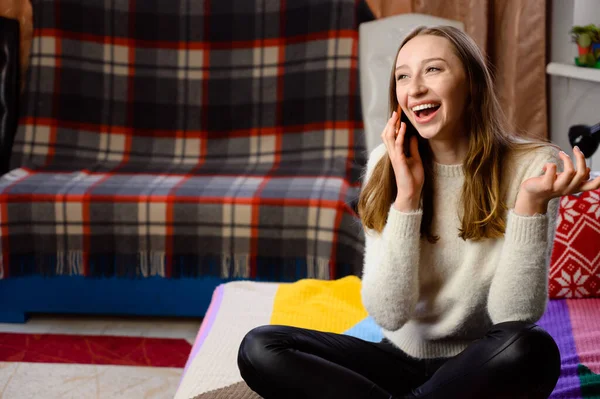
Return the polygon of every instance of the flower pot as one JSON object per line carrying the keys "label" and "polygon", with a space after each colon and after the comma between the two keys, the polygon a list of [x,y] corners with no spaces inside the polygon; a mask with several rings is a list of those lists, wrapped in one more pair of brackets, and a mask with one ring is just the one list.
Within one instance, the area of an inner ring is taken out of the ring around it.
{"label": "flower pot", "polygon": [[600,59],[600,42],[593,42],[591,46],[591,51],[594,55],[597,60]]}
{"label": "flower pot", "polygon": [[580,46],[582,45],[578,45],[578,52],[579,56],[583,56],[588,54],[591,50],[591,46],[585,47]]}
{"label": "flower pot", "polygon": [[595,61],[590,58],[591,54],[587,55],[585,55],[580,57],[576,57],[574,58],[576,66],[583,67],[600,69],[600,59],[596,60]]}

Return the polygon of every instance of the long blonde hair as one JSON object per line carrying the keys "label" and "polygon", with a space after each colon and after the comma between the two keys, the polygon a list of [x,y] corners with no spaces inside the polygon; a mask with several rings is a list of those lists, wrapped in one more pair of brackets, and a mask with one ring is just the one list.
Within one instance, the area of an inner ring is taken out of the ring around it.
{"label": "long blonde hair", "polygon": [[[480,240],[484,238],[493,238],[503,236],[505,229],[504,215],[507,208],[503,200],[501,184],[502,178],[502,167],[505,157],[513,150],[537,147],[547,144],[541,141],[532,141],[521,143],[507,134],[507,125],[497,97],[494,90],[492,77],[482,53],[474,41],[461,30],[448,26],[418,27],[407,36],[401,44],[396,54],[395,61],[403,46],[414,37],[421,35],[433,35],[448,39],[465,70],[469,93],[465,113],[469,142],[468,152],[463,164],[465,178],[461,196],[463,207],[459,236],[463,239]],[[389,209],[396,197],[397,191],[393,169],[387,151],[374,168],[370,177],[362,189],[359,197],[358,212],[365,227],[381,233],[385,225]],[[419,143],[419,150],[424,166],[425,178],[422,194],[423,217],[420,229],[421,236],[432,242],[438,241],[431,231],[433,212],[433,158],[428,142],[416,133]],[[395,64],[394,60],[389,85],[389,115],[399,106],[396,95]],[[407,129],[415,129],[407,119]]]}

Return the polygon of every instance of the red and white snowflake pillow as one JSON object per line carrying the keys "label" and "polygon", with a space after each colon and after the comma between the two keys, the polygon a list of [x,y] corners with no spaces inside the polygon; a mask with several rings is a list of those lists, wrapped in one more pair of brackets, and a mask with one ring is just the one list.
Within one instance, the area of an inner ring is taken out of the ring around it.
{"label": "red and white snowflake pillow", "polygon": [[566,196],[561,199],[551,260],[549,282],[549,296],[554,299],[573,298],[600,297],[600,190],[583,193],[579,197],[571,196]]}

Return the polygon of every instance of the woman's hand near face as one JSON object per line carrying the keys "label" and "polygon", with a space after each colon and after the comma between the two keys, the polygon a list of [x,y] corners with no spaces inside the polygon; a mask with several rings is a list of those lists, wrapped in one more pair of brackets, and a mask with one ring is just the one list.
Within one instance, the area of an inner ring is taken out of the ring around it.
{"label": "woman's hand near face", "polygon": [[387,150],[394,171],[398,193],[394,205],[396,209],[402,212],[408,212],[416,210],[419,208],[421,192],[424,182],[424,171],[418,148],[418,142],[415,136],[412,137],[410,143],[410,156],[408,157],[404,154],[403,147],[406,130],[406,124],[402,122],[397,132],[395,127],[399,117],[395,111],[383,131],[381,136]]}
{"label": "woman's hand near face", "polygon": [[554,198],[594,190],[600,188],[600,177],[590,181],[590,169],[586,166],[584,154],[575,146],[574,153],[577,165],[576,169],[570,157],[565,153],[561,151],[560,156],[564,163],[564,171],[557,174],[556,171],[557,166],[553,163],[549,163],[544,166],[544,175],[527,179],[521,184],[521,188],[517,197],[517,201],[515,207],[515,212],[524,215],[532,215],[536,213],[545,213],[548,202]]}

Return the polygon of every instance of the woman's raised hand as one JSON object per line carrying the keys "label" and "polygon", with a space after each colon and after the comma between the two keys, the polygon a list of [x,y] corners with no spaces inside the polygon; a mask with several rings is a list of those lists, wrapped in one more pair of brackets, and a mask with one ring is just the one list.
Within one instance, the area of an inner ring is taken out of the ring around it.
{"label": "woman's raised hand", "polygon": [[590,181],[590,169],[586,166],[585,157],[578,147],[574,147],[574,155],[576,159],[576,167],[569,156],[563,152],[560,153],[560,157],[563,161],[564,165],[564,169],[561,173],[557,173],[557,165],[553,163],[546,164],[543,169],[544,174],[540,176],[529,178],[522,183],[517,199],[515,209],[517,213],[526,214],[544,213],[548,202],[553,198],[594,190],[600,188],[600,176]]}
{"label": "woman's raised hand", "polygon": [[406,124],[402,122],[399,129],[396,129],[396,125],[400,116],[394,111],[383,131],[381,135],[383,141],[386,147],[394,171],[398,193],[393,206],[398,210],[404,212],[410,212],[418,209],[420,205],[420,198],[422,189],[424,182],[424,169],[418,149],[418,142],[416,136],[410,137],[410,156],[406,156],[403,150],[406,131]]}

